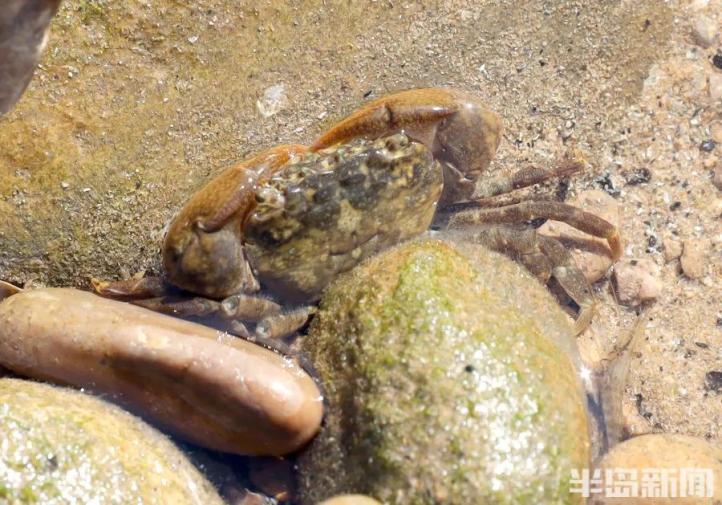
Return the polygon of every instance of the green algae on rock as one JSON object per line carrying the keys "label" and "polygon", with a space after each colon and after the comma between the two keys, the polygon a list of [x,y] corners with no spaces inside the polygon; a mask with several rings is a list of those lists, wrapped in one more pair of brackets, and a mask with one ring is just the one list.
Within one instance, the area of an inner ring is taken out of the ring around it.
{"label": "green algae on rock", "polygon": [[135,417],[114,406],[82,393],[24,380],[1,378],[0,383],[0,502],[13,504],[92,503],[123,504],[136,503],[159,504],[163,503],[209,505],[223,503],[211,485],[167,438]]}
{"label": "green algae on rock", "polygon": [[328,407],[325,428],[300,459],[300,496],[305,505],[342,493],[366,493],[390,504],[470,504],[532,504],[581,503],[580,496],[569,493],[571,469],[589,467],[590,441],[584,399],[571,353],[571,330],[561,310],[545,289],[511,261],[477,246],[457,245],[431,240],[409,242],[378,256],[338,279],[327,291],[304,346],[311,355],[327,388]]}

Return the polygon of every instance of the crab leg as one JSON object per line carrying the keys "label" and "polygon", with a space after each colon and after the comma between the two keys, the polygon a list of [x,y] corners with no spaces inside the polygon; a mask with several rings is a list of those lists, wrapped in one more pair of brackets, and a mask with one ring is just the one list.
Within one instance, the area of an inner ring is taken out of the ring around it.
{"label": "crab leg", "polygon": [[564,222],[584,232],[594,236],[606,239],[611,250],[613,262],[617,260],[622,256],[622,245],[618,229],[607,221],[595,215],[564,203],[545,201],[529,201],[492,209],[482,209],[460,212],[452,216],[450,220],[450,226],[454,227],[472,225],[484,223],[521,223],[532,219],[543,218]]}
{"label": "crab leg", "polygon": [[580,153],[574,153],[564,157],[553,170],[549,170],[534,166],[529,166],[517,171],[509,176],[499,176],[480,179],[477,183],[476,189],[474,193],[474,199],[480,199],[489,198],[510,192],[519,189],[529,187],[553,178],[569,176],[580,171],[584,168],[584,160]]}
{"label": "crab leg", "polygon": [[489,228],[465,237],[466,239],[503,254],[519,262],[545,285],[552,276],[567,294],[579,307],[579,313],[574,326],[575,334],[579,334],[588,327],[596,310],[596,302],[590,285],[566,248],[555,239],[538,235],[537,231],[532,228],[510,227],[501,225]]}
{"label": "crab leg", "polygon": [[552,275],[563,289],[579,307],[579,313],[575,322],[574,331],[576,335],[581,334],[589,325],[596,311],[596,302],[590,285],[582,271],[575,263],[570,253],[558,240],[548,237],[538,236],[540,247],[546,257],[550,259],[554,265]]}
{"label": "crab leg", "polygon": [[[133,304],[160,313],[182,317],[202,317],[218,315],[227,322],[232,332],[243,338],[273,340],[286,337],[294,333],[306,323],[313,310],[309,307],[303,307],[284,314],[280,305],[270,299],[260,296],[245,294],[232,295],[221,301],[201,297],[183,298],[176,299],[172,296],[167,296],[172,288],[159,278],[149,276],[148,278],[111,282],[92,280],[93,286],[98,294],[105,297],[127,299]],[[244,323],[257,323],[255,334],[247,329]]]}
{"label": "crab leg", "polygon": [[538,247],[538,237],[534,228],[522,227],[512,227],[501,225],[483,229],[470,235],[465,235],[463,238],[473,243],[477,243],[497,252],[502,253],[514,260],[519,262],[544,284],[548,282],[552,274],[553,265],[551,261]]}
{"label": "crab leg", "polygon": [[241,294],[231,296],[221,301],[221,313],[224,318],[231,320],[240,320],[248,322],[257,322],[267,317],[279,314],[281,311],[281,306],[269,299],[260,296]]}
{"label": "crab leg", "polygon": [[116,281],[105,281],[94,278],[90,280],[94,290],[98,295],[110,298],[152,298],[164,296],[169,293],[169,287],[163,279],[159,277],[145,277]]}
{"label": "crab leg", "polygon": [[288,312],[274,315],[268,317],[259,322],[256,328],[256,334],[262,338],[272,340],[285,338],[293,334],[305,325],[311,315],[315,309],[307,306],[298,308]]}
{"label": "crab leg", "polygon": [[174,301],[170,300],[166,297],[155,297],[153,298],[139,299],[130,301],[133,304],[156,312],[183,317],[201,317],[215,314],[219,312],[220,308],[220,303],[214,300],[200,297],[196,297]]}

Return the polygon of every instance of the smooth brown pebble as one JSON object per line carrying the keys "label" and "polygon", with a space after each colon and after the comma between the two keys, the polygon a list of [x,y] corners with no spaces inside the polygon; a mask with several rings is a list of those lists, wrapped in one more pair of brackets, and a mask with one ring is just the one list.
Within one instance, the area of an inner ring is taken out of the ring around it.
{"label": "smooth brown pebble", "polygon": [[641,259],[639,260],[628,260],[616,264],[614,273],[619,301],[624,304],[634,306],[646,301],[650,301],[656,299],[661,292],[661,285],[658,275],[656,265],[647,259]]}
{"label": "smooth brown pebble", "polygon": [[707,243],[704,241],[688,241],[690,240],[684,242],[683,252],[680,261],[683,273],[690,279],[698,279],[704,276],[706,268],[704,249]]}
{"label": "smooth brown pebble", "polygon": [[[644,435],[633,438],[615,446],[603,457],[598,466],[604,479],[607,470],[617,470],[626,472],[622,476],[615,478],[613,482],[604,483],[600,486],[603,493],[592,495],[592,505],[620,504],[628,505],[718,505],[722,499],[722,448],[699,438],[677,434],[662,433]],[[681,498],[680,480],[683,469],[694,469],[709,473],[704,478],[708,488],[704,489],[700,493],[687,489],[688,498]],[[660,469],[665,469],[668,476],[676,485],[675,498],[670,483],[667,497],[642,497],[642,491],[655,483],[649,480],[657,476],[658,488],[662,488]],[[624,489],[630,489],[621,485],[623,480],[633,485],[636,479],[630,478],[630,471],[637,473],[636,481],[638,488],[637,496],[614,498],[604,496],[604,491],[607,486],[618,486]]]}
{"label": "smooth brown pebble", "polygon": [[329,499],[322,502],[317,505],[382,505],[374,499],[367,496],[361,495],[341,495]]}
{"label": "smooth brown pebble", "polygon": [[160,314],[129,304],[102,298],[87,292],[71,289],[49,288],[23,291],[0,302],[0,364],[16,373],[43,380],[85,388],[123,405],[182,438],[207,448],[243,455],[280,455],[294,452],[307,443],[319,429],[323,412],[321,393],[312,378],[292,361],[262,347],[208,327]]}

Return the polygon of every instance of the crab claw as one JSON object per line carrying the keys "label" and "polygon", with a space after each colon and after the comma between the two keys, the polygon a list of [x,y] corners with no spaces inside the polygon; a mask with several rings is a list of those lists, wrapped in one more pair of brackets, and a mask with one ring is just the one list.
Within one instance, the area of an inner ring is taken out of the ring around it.
{"label": "crab claw", "polygon": [[500,141],[502,129],[501,119],[477,98],[468,93],[446,88],[424,88],[404,91],[383,97],[370,102],[338,123],[319,137],[310,148],[318,150],[359,137],[377,138],[399,132],[403,132],[415,141],[425,144],[435,158],[444,163],[444,191],[439,204],[466,200],[472,196],[477,181],[490,164]]}
{"label": "crab claw", "polygon": [[306,151],[306,147],[295,145],[282,145],[266,151],[226,170],[223,174],[213,179],[187,203],[170,225],[163,247],[163,262],[170,284],[210,298],[223,298],[239,292],[252,292],[258,290],[258,284],[244,255],[241,229],[243,221],[255,204],[255,188],[258,183],[268,178],[297,154]]}

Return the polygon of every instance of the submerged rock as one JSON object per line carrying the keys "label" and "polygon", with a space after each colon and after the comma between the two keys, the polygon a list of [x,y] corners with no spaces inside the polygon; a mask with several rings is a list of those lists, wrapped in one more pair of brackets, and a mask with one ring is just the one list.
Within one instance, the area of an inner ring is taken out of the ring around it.
{"label": "submerged rock", "polygon": [[223,503],[211,485],[167,438],[135,417],[108,403],[78,392],[23,380],[4,378],[0,380],[0,502],[17,504],[34,503],[136,503],[159,504],[164,503],[210,505]]}
{"label": "submerged rock", "polygon": [[595,505],[718,505],[722,496],[722,448],[703,439],[685,435],[668,433],[640,435],[617,445],[598,463],[599,475],[604,478],[603,485],[595,484],[595,488],[621,490],[629,495],[610,496],[608,492],[593,494],[591,502]]}
{"label": "submerged rock", "polygon": [[328,402],[326,426],[300,460],[299,492],[303,504],[311,504],[341,493],[364,493],[390,504],[432,504],[581,503],[580,497],[569,493],[570,469],[589,467],[590,441],[582,390],[576,376],[577,358],[567,319],[547,291],[513,262],[478,246],[450,244],[432,239],[404,244],[378,256],[338,279],[327,291],[304,345],[311,355],[326,386]]}

